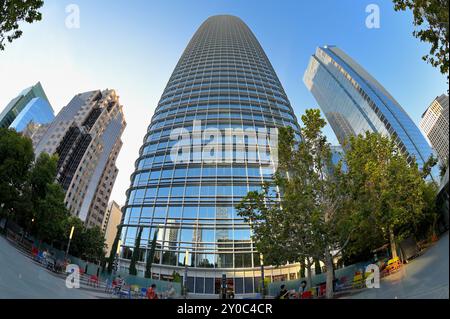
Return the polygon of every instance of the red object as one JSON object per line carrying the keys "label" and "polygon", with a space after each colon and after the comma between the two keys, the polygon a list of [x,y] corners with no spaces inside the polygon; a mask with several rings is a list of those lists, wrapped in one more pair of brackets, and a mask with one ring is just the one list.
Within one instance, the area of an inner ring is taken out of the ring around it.
{"label": "red object", "polygon": [[312,292],[308,290],[308,291],[303,292],[301,296],[302,299],[312,299],[313,295],[312,297]]}
{"label": "red object", "polygon": [[146,295],[148,299],[158,299],[157,295],[154,290],[151,287],[147,289]]}
{"label": "red object", "polygon": [[321,296],[325,294],[326,292],[326,284],[324,284],[320,286],[319,291],[319,296]]}
{"label": "red object", "polygon": [[98,277],[95,275],[91,275],[89,280],[92,282],[97,283],[98,283]]}
{"label": "red object", "polygon": [[79,274],[82,275],[84,274],[84,269],[80,268],[79,269]]}
{"label": "red object", "polygon": [[112,288],[116,287],[117,286],[117,282],[118,281],[114,280],[112,282]]}
{"label": "red object", "polygon": [[38,249],[35,247],[33,247],[32,250],[32,254],[35,258],[38,254]]}

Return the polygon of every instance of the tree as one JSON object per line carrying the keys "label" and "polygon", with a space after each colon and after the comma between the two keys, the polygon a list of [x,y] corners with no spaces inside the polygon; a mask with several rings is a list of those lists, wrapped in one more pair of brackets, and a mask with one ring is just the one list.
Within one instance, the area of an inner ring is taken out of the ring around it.
{"label": "tree", "polygon": [[0,205],[2,205],[0,212],[3,216],[17,219],[22,212],[31,209],[26,190],[29,173],[34,157],[32,143],[30,139],[22,136],[13,130],[4,128],[0,128]]}
{"label": "tree", "polygon": [[121,234],[122,226],[123,225],[118,225],[117,228],[117,233],[110,251],[110,256],[109,254],[108,261],[107,272],[110,273],[112,272],[115,258],[117,253],[118,248]]}
{"label": "tree", "polygon": [[152,273],[151,271],[152,265],[154,258],[156,248],[156,244],[157,240],[158,229],[155,230],[151,244],[151,248],[147,256],[146,264],[146,268],[144,276],[146,278],[150,278],[152,277]]}
{"label": "tree", "polygon": [[42,14],[38,11],[43,5],[43,0],[0,0],[0,51],[5,50],[5,41],[11,42],[21,36],[23,32],[19,28],[19,23],[23,21],[28,23],[32,23],[35,21],[40,21],[42,18]]}
{"label": "tree", "polygon": [[249,222],[253,230],[255,243],[258,251],[264,255],[264,260],[273,265],[279,265],[289,262],[305,262],[305,266],[308,271],[307,278],[311,286],[311,267],[315,259],[324,261],[327,269],[327,298],[333,298],[333,257],[337,255],[346,244],[351,233],[346,218],[349,203],[349,199],[344,187],[346,175],[342,173],[341,162],[335,165],[332,161],[332,155],[330,146],[322,132],[326,122],[321,118],[320,111],[311,109],[306,111],[302,118],[304,125],[301,129],[302,141],[295,141],[292,128],[279,128],[279,162],[272,186],[276,186],[281,196],[277,199],[272,193],[270,185],[265,185],[262,192],[250,192],[237,207],[239,215]]}
{"label": "tree", "polygon": [[172,274],[173,282],[180,283],[182,283],[182,278],[180,274],[174,270]]}
{"label": "tree", "polygon": [[445,75],[449,76],[449,0],[393,0],[395,11],[404,11],[408,9],[412,10],[414,18],[414,27],[424,27],[413,32],[413,35],[422,41],[432,44],[428,55],[423,56],[423,60],[428,62],[434,67],[439,67],[441,73]]}
{"label": "tree", "polygon": [[412,233],[421,219],[422,221],[425,206],[424,193],[425,182],[423,178],[428,175],[430,168],[428,164],[423,166],[426,172],[419,170],[417,163],[409,161],[391,138],[375,133],[366,132],[366,134],[351,137],[345,157],[345,161],[348,171],[348,178],[349,184],[347,189],[355,204],[353,212],[354,220],[363,221],[369,221],[372,227],[381,231],[385,239],[389,240],[393,257],[397,257],[396,236],[405,237],[403,235]]}
{"label": "tree", "polygon": [[317,259],[314,260],[315,274],[320,274],[322,273],[321,264],[320,266],[320,261]]}
{"label": "tree", "polygon": [[33,227],[38,238],[44,241],[51,243],[55,240],[59,239],[63,231],[63,222],[68,216],[67,210],[64,204],[64,199],[65,195],[60,186],[60,185],[54,183],[47,185],[47,190],[43,198],[38,198],[34,210],[35,215],[34,220]]}
{"label": "tree", "polygon": [[141,236],[143,231],[143,227],[140,227],[138,231],[137,237],[136,237],[135,241],[135,245],[133,253],[130,261],[129,274],[132,275],[136,276],[137,274],[137,270],[136,265],[139,259],[140,253]]}
{"label": "tree", "polygon": [[83,236],[84,227],[84,223],[77,217],[69,214],[63,223],[63,234],[61,237],[61,242],[63,245],[67,245],[72,227],[74,227],[74,231],[72,239],[69,253],[74,256],[81,257],[83,252],[85,248],[85,244]]}
{"label": "tree", "polygon": [[71,228],[74,227],[74,232],[71,243],[70,250],[71,255],[89,260],[99,261],[103,259],[104,255],[105,242],[104,235],[98,226],[87,228],[81,219],[75,216],[68,216],[63,223],[63,228],[64,236],[60,237],[64,239],[64,245],[68,241]]}
{"label": "tree", "polygon": [[69,215],[64,203],[65,193],[59,184],[55,182],[58,158],[56,155],[51,156],[46,153],[41,153],[35,161],[30,171],[29,178],[29,189],[32,206],[32,216],[27,216],[25,221],[34,220],[32,231],[36,234],[39,239],[46,241],[50,243],[61,238],[63,234],[63,225],[65,220]]}
{"label": "tree", "polygon": [[90,228],[85,227],[82,235],[83,239],[86,244],[84,252],[84,256],[88,259],[97,261],[101,260],[104,256],[105,252],[105,247],[106,245],[104,235],[101,230],[99,226],[95,226]]}

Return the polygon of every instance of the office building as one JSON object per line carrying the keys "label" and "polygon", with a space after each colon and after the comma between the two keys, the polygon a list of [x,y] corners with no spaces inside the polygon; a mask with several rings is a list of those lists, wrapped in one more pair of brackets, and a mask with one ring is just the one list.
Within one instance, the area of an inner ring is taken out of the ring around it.
{"label": "office building", "polygon": [[106,248],[106,256],[109,256],[115,239],[117,234],[118,230],[117,226],[120,224],[122,216],[121,208],[119,204],[114,201],[109,203],[103,222],[102,226],[102,230],[105,236]]}
{"label": "office building", "polygon": [[79,217],[88,227],[97,226],[101,228],[111,192],[118,172],[115,163],[122,144],[120,137],[126,125],[119,99],[114,90],[97,90],[78,94],[63,108],[49,125],[39,127],[31,134],[36,155],[45,152],[51,154],[58,154],[59,158],[57,169],[57,180],[61,185],[66,193],[65,200],[66,205],[71,214]]}
{"label": "office building", "polygon": [[444,164],[448,163],[449,149],[449,97],[445,93],[440,96],[435,98],[433,101],[423,114],[419,125],[422,130],[429,140],[432,146],[435,150],[441,163]]}
{"label": "office building", "polygon": [[23,132],[29,123],[33,123],[37,125],[50,123],[54,118],[54,112],[40,82],[37,83],[37,84],[22,91],[19,95],[9,102],[0,115],[0,127],[15,129],[18,132]]}
{"label": "office building", "polygon": [[[190,293],[211,295],[219,293],[222,275],[226,274],[228,286],[233,288],[236,294],[254,294],[260,286],[260,257],[251,239],[251,227],[236,212],[235,206],[249,191],[260,190],[263,181],[271,179],[274,169],[273,150],[276,146],[276,126],[291,126],[298,136],[299,128],[289,101],[275,72],[258,41],[246,24],[237,17],[222,15],[209,18],[202,24],[189,43],[174,70],[160,100],[147,131],[132,176],[124,211],[120,265],[121,271],[127,271],[138,229],[144,227],[141,240],[141,247],[144,252],[137,266],[139,275],[143,277],[147,255],[154,232],[158,230],[165,233],[158,234],[157,252],[152,267],[153,277],[166,278],[175,271],[183,276],[186,258],[188,267],[187,286]],[[299,264],[276,267],[267,266],[265,274],[267,278],[294,278],[299,270]]]}
{"label": "office building", "polygon": [[[393,138],[400,149],[407,156],[409,161],[415,160],[421,168],[434,152],[417,126],[400,105],[387,91],[384,87],[355,61],[340,49],[334,46],[317,47],[316,52],[311,58],[303,79],[306,86],[312,93],[340,142],[343,146],[350,136],[356,134],[363,134],[367,131],[379,133]],[[434,180],[439,174],[435,168],[432,173]]]}

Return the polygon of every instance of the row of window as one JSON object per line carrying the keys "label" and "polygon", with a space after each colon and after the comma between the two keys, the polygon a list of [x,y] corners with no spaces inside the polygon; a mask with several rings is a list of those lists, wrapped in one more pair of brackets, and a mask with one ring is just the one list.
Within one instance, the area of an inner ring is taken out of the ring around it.
{"label": "row of window", "polygon": [[250,72],[255,71],[260,74],[267,74],[271,76],[273,74],[270,69],[263,64],[259,64],[255,65],[254,63],[245,62],[234,59],[232,60],[226,61],[219,58],[211,62],[206,63],[192,63],[185,67],[179,67],[172,75],[173,79],[177,79],[192,71],[200,72],[203,70],[220,70],[225,69],[249,71]]}
{"label": "row of window", "polygon": [[[250,268],[259,267],[259,254],[250,252],[242,253],[225,253],[213,254],[190,252],[189,254],[188,267],[211,268]],[[185,252],[180,252],[157,250],[154,257],[153,264],[158,264],[174,266],[185,266]],[[122,250],[122,258],[127,259],[131,259],[133,248],[124,246]],[[141,262],[145,262],[146,258],[146,251],[142,250],[138,260]]]}
{"label": "row of window", "polygon": [[[207,125],[207,128],[203,130],[203,138],[192,137],[192,141],[186,141],[178,146],[189,147],[192,152],[195,146],[196,151],[198,146],[208,146],[214,149],[215,152],[221,152],[224,150],[231,150],[231,148],[238,150],[250,149],[262,151],[270,145],[270,139],[267,138],[270,132],[260,130],[256,132],[252,130],[243,131],[230,129],[224,132],[231,132],[222,137],[220,130],[212,125]],[[167,147],[171,152],[171,148],[179,143],[179,139],[170,139],[164,138],[163,140],[155,141],[151,139],[147,142],[145,142],[141,148],[140,155],[144,154],[148,155],[152,153],[166,151]],[[175,137],[179,137],[181,135],[185,141],[188,137],[183,135],[183,131],[176,131]],[[206,156],[211,154],[203,154]]]}
{"label": "row of window", "polygon": [[[250,241],[251,237],[251,232],[249,228],[232,228],[231,225],[224,225],[215,227],[201,227],[197,226],[189,228],[185,225],[181,228],[179,223],[174,225],[166,226],[163,224],[153,225],[154,228],[144,227],[141,234],[141,246],[150,248],[155,231],[157,231],[157,240],[156,247],[160,248],[164,247],[168,250],[177,250],[177,247],[183,243],[183,248],[188,246],[184,244],[192,244],[196,251],[231,251],[236,249],[241,250],[251,250],[252,246]],[[138,230],[138,227],[125,227],[122,233],[125,244],[129,244],[134,247]]]}
{"label": "row of window", "polygon": [[[128,203],[138,204],[143,203],[145,199],[157,198],[160,199],[170,197],[202,197],[206,196],[208,197],[225,196],[242,197],[246,196],[248,192],[255,191],[261,191],[261,185],[188,185],[184,186],[169,186],[151,187],[135,189],[131,191],[128,199]],[[268,196],[276,197],[276,191],[272,190]]]}
{"label": "row of window", "polygon": [[[221,123],[223,124],[218,123],[216,124],[208,123],[210,128],[217,128],[222,131],[228,128],[233,129],[238,132],[242,130],[249,132],[264,132],[265,129],[268,133],[270,128],[271,130],[275,124],[271,123],[267,123],[267,125],[261,125],[245,123]],[[154,131],[148,132],[146,139],[147,142],[156,141],[165,137],[168,137],[172,134],[175,127],[171,128],[167,128]],[[297,125],[293,122],[275,121],[284,126],[291,126],[295,131],[299,131]],[[193,123],[186,123],[186,125],[181,125],[176,128],[183,128],[183,131],[192,132],[193,130]]]}
{"label": "row of window", "polygon": [[181,113],[190,113],[185,115],[187,116],[194,115],[195,112],[201,112],[207,110],[222,110],[219,112],[230,112],[233,110],[238,110],[246,112],[274,114],[276,116],[285,116],[288,118],[292,118],[292,112],[288,105],[277,103],[260,103],[256,104],[246,103],[235,103],[228,101],[225,102],[209,103],[200,103],[177,105],[163,106],[165,107],[158,108],[152,120],[152,124],[157,120],[165,118],[171,115],[177,115]]}
{"label": "row of window", "polygon": [[242,165],[248,163],[266,165],[271,165],[274,159],[275,159],[273,154],[267,154],[264,150],[258,151],[247,151],[249,152],[241,151],[224,151],[215,153],[191,152],[185,152],[177,155],[173,154],[152,155],[140,159],[137,164],[137,169],[141,170],[170,165],[191,163],[198,164],[203,163],[207,164],[222,163],[233,163]]}
{"label": "row of window", "polygon": [[268,178],[272,177],[274,171],[272,167],[268,166],[264,167],[228,166],[203,166],[203,167],[175,168],[160,169],[138,173],[134,176],[132,186],[142,186],[153,183],[157,183],[161,180],[166,179],[186,179],[188,180],[200,177],[204,178],[227,177],[234,177],[241,176],[239,177],[259,178],[261,177]]}
{"label": "row of window", "polygon": [[262,90],[270,90],[274,92],[283,92],[279,87],[271,85],[270,83],[260,81],[254,79],[250,82],[246,81],[241,81],[234,79],[230,80],[225,78],[224,79],[218,78],[220,79],[214,80],[198,79],[182,83],[177,86],[171,85],[166,88],[161,98],[165,98],[168,94],[172,94],[178,91],[183,90],[187,90],[196,88],[204,90],[210,88],[221,86],[227,88],[235,87],[239,88],[241,87],[250,89],[254,88]]}
{"label": "row of window", "polygon": [[161,108],[167,105],[171,106],[186,103],[197,103],[206,102],[212,103],[217,102],[216,105],[220,102],[226,103],[230,101],[241,101],[251,103],[249,102],[259,103],[263,102],[264,103],[276,102],[277,101],[283,103],[288,103],[284,98],[280,98],[276,96],[256,96],[234,95],[230,94],[224,95],[209,95],[204,96],[200,95],[201,96],[189,96],[185,98],[179,99],[172,99],[168,102],[158,104]]}
{"label": "row of window", "polygon": [[[225,72],[223,71],[219,72],[213,71],[209,71],[201,74],[187,75],[184,79],[175,81],[170,81],[167,86],[168,89],[174,86],[177,86],[182,84],[185,85],[191,82],[200,81],[204,83],[211,81],[218,80],[223,81],[240,80],[252,83],[252,82],[267,83],[274,86],[279,86],[278,82],[274,80],[262,77],[257,74],[253,75],[246,72],[237,72],[239,71],[231,72]],[[241,73],[244,75],[239,75],[236,73]]]}
{"label": "row of window", "polygon": [[[173,219],[185,218],[186,219],[230,219],[228,220],[234,219],[236,224],[241,222],[241,219],[237,211],[234,206],[182,206],[164,205],[162,206],[131,206],[126,208],[124,221],[126,223],[132,219],[136,220],[140,218],[143,219],[153,218],[164,219],[167,217],[168,220]],[[157,226],[159,228],[159,221]]]}
{"label": "row of window", "polygon": [[280,98],[286,100],[286,98],[280,94],[264,88],[260,90],[248,87],[231,87],[227,86],[223,87],[205,86],[197,86],[197,88],[190,90],[185,89],[180,92],[168,95],[166,92],[159,102],[160,105],[169,100],[174,100],[183,96],[187,95],[208,94],[227,94],[238,93],[250,95],[251,94],[255,95],[272,96]]}
{"label": "row of window", "polygon": [[[276,116],[272,115],[264,114],[249,114],[237,112],[226,113],[220,112],[218,113],[214,113],[190,115],[185,116],[182,114],[181,116],[169,119],[162,120],[159,122],[154,121],[149,130],[156,130],[163,127],[175,125],[183,123],[183,124],[195,120],[199,121],[203,121],[203,125],[207,126],[206,121],[220,120],[222,119],[244,121],[257,121],[269,123],[276,123],[280,125],[284,125],[284,123],[295,122],[295,120],[293,116],[289,114],[286,114],[285,118],[280,118]],[[210,124],[209,127],[214,128],[219,128],[214,124]],[[237,123],[236,126],[240,126]]]}

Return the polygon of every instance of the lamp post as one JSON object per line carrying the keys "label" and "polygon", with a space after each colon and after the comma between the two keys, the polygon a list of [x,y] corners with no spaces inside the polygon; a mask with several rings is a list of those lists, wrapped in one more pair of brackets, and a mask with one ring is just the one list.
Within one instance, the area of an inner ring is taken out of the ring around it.
{"label": "lamp post", "polygon": [[185,255],[185,265],[183,281],[184,299],[187,299],[187,282],[188,266],[189,254],[189,250],[186,250]]}
{"label": "lamp post", "polygon": [[71,240],[73,236],[74,230],[74,226],[72,226],[69,237],[69,239],[67,247],[65,254],[65,258],[63,259],[67,260],[67,258],[69,251]]}
{"label": "lamp post", "polygon": [[[119,267],[118,263],[119,261],[120,250],[122,242],[119,238],[117,249],[112,262],[113,264],[113,274],[114,276],[117,272]],[[117,259],[117,263],[116,265],[116,261]]]}
{"label": "lamp post", "polygon": [[264,272],[264,264],[263,255],[264,254],[260,253],[260,257],[261,273],[261,293],[262,299],[265,299],[265,289]]}

